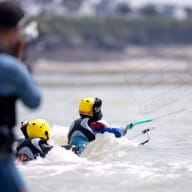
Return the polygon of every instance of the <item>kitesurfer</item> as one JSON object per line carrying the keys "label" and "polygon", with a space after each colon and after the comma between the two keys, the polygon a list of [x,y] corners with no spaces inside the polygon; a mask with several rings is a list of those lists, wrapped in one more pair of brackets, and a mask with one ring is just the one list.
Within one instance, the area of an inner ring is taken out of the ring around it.
{"label": "kitesurfer", "polygon": [[50,137],[50,126],[47,121],[46,121],[43,119],[36,119],[29,122],[23,122],[22,121],[21,130],[24,136],[24,138],[20,139],[17,141],[16,152],[16,161],[24,161],[33,160],[37,158],[38,157],[42,157],[43,159],[52,148],[53,146],[48,144],[48,141]]}
{"label": "kitesurfer", "polygon": [[[79,112],[80,118],[77,119],[71,124],[70,129],[68,135],[68,142],[69,146],[73,146],[73,149],[77,155],[81,154],[81,153],[89,142],[94,141],[96,138],[96,134],[102,134],[106,132],[112,133],[116,137],[122,137],[125,133],[124,128],[112,128],[108,126],[104,123],[100,121],[102,119],[103,115],[101,109],[102,104],[102,100],[99,98],[84,98],[80,101],[79,108]],[[74,146],[76,146],[76,149],[74,149]]]}

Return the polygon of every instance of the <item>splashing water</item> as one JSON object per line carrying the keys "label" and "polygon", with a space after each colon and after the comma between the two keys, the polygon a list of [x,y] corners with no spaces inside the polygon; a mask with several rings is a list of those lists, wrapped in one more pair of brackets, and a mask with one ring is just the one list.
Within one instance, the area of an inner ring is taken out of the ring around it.
{"label": "splashing water", "polygon": [[[150,142],[143,146],[137,146],[143,140],[143,136],[130,140],[128,139],[137,134],[143,129],[153,127],[149,124],[135,127],[122,138],[116,138],[111,134],[98,135],[96,140],[90,143],[80,157],[76,156],[75,154],[60,147],[59,145],[67,143],[67,133],[71,122],[77,117],[76,106],[81,96],[88,95],[104,96],[105,103],[103,109],[106,119],[111,123],[123,125],[131,121],[137,120],[171,112],[177,110],[180,106],[189,107],[191,96],[190,94],[186,95],[183,99],[169,105],[158,108],[159,99],[152,103],[151,99],[152,108],[154,113],[141,114],[136,104],[131,98],[129,90],[119,87],[116,90],[118,94],[114,95],[114,87],[108,88],[94,88],[90,95],[90,87],[82,89],[78,88],[63,89],[51,88],[46,89],[45,93],[49,96],[45,102],[50,104],[40,111],[36,113],[30,114],[23,110],[22,113],[22,119],[30,119],[31,117],[43,117],[49,121],[52,125],[50,143],[56,146],[47,156],[45,159],[39,159],[29,162],[16,164],[22,173],[31,192],[53,192],[51,191],[61,192],[65,191],[70,192],[104,192],[108,191],[115,192],[115,191],[124,192],[130,191],[137,192],[178,192],[182,191],[186,192],[190,192],[192,187],[191,181],[192,179],[192,161],[191,150],[192,146],[191,123],[191,113],[190,109],[183,113],[176,116],[171,116],[162,120],[157,122],[158,127],[153,131],[150,132]],[[135,87],[134,90],[136,95],[142,94],[143,100],[153,93],[157,96],[163,89],[168,93],[171,88],[168,87],[144,89],[140,90]],[[55,99],[52,101],[55,96],[59,103],[55,103]],[[119,93],[121,93],[121,98],[119,101]],[[186,88],[191,92],[191,87]],[[65,120],[61,114],[65,114]],[[164,98],[162,94],[162,102]]]}

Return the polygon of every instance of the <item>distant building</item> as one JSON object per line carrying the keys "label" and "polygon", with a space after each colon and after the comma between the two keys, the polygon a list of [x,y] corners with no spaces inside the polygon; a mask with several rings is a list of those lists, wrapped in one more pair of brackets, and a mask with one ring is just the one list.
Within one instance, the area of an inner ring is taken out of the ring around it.
{"label": "distant building", "polygon": [[79,10],[81,6],[84,1],[85,0],[61,0],[61,4],[66,8],[68,12],[74,13],[78,11]]}
{"label": "distant building", "polygon": [[148,4],[141,7],[138,10],[138,12],[140,16],[151,17],[161,17],[168,18],[172,19],[183,20],[187,18],[187,13],[184,7],[176,6],[172,5],[160,4]]}
{"label": "distant building", "polygon": [[162,5],[162,10],[161,12],[162,16],[169,18],[171,18],[179,20],[183,20],[187,18],[187,14],[185,9],[184,8],[184,7],[175,6],[171,5],[164,5],[163,7]]}
{"label": "distant building", "polygon": [[188,19],[192,19],[192,7],[186,7],[185,9],[187,16]]}
{"label": "distant building", "polygon": [[111,8],[112,0],[101,0],[98,4],[97,3],[95,7],[96,11],[96,15],[99,16],[107,16],[111,14]]}
{"label": "distant building", "polygon": [[79,15],[86,16],[95,16],[96,12],[95,7],[94,9],[93,3],[92,5],[90,1],[83,1],[79,9]]}
{"label": "distant building", "polygon": [[158,6],[154,4],[146,4],[148,5],[144,5],[144,6],[139,8],[138,11],[138,13],[141,15],[139,16],[152,17],[159,16],[160,14],[159,6]]}
{"label": "distant building", "polygon": [[119,2],[121,3],[117,3],[114,8],[114,11],[115,15],[122,17],[126,17],[131,15],[132,13],[132,9],[128,3],[124,2]]}
{"label": "distant building", "polygon": [[127,2],[123,1],[107,0],[101,0],[96,6],[96,12],[97,16],[112,17],[127,17],[131,15],[132,13],[132,9],[130,5]]}

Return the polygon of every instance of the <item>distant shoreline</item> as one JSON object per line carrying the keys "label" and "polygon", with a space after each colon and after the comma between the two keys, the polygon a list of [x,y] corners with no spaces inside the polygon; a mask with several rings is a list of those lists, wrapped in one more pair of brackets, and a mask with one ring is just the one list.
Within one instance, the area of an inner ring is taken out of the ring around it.
{"label": "distant shoreline", "polygon": [[111,50],[95,48],[91,48],[82,46],[78,47],[60,48],[43,51],[38,52],[36,49],[30,49],[29,54],[30,52],[29,58],[33,59],[34,57],[37,58],[43,58],[47,60],[49,60],[61,62],[79,62],[92,61],[90,62],[111,61],[115,60],[117,61],[122,60],[126,60],[130,58],[147,57],[165,58],[188,59],[192,59],[192,45],[180,45],[158,46],[139,46],[131,45],[126,48],[122,50],[120,49],[115,50]]}
{"label": "distant shoreline", "polygon": [[123,71],[132,72],[153,72],[161,70],[171,72],[169,71],[183,72],[191,70],[192,64],[192,45],[188,46],[179,45],[177,46],[131,46],[127,47],[124,51],[109,51],[89,49],[61,49],[44,53],[40,57],[36,57],[36,61],[33,65],[35,73],[44,73],[50,72],[59,73],[63,72],[70,73],[85,73],[89,72],[95,73],[106,72],[110,73],[117,72],[125,72]]}
{"label": "distant shoreline", "polygon": [[[82,58],[81,60],[75,60],[72,56],[75,52],[72,53],[68,52],[68,57],[71,57],[70,61],[62,60],[58,61],[46,58],[41,58],[34,64],[34,74],[37,78],[39,83],[44,86],[102,86],[109,85],[107,86],[132,85],[174,85],[185,84],[192,85],[192,46],[177,47],[158,47],[154,48],[138,47],[130,47],[123,53],[117,53],[113,54],[112,52],[108,53],[102,52],[84,52],[85,55],[91,53],[95,59],[91,60]],[[96,58],[100,55],[100,58]]]}

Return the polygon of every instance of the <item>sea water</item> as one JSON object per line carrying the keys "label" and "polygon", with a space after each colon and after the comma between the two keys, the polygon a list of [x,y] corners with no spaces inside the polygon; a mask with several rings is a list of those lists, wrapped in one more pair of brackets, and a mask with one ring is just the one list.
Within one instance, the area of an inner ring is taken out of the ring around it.
{"label": "sea water", "polygon": [[[192,188],[192,130],[191,126],[192,122],[191,115],[192,109],[191,105],[192,87],[188,85],[146,86],[133,86],[124,85],[120,86],[85,86],[63,87],[42,87],[44,98],[40,109],[32,111],[27,109],[20,102],[18,105],[19,121],[28,120],[36,118],[44,118],[51,124],[51,138],[49,142],[56,147],[43,159],[39,159],[29,162],[16,164],[24,178],[28,187],[30,192],[86,192],[104,192],[108,191],[115,192],[182,192],[191,192]],[[89,144],[80,157],[60,147],[60,144],[67,144],[67,132],[72,121],[78,117],[78,106],[79,102],[82,97],[99,97],[103,99],[103,108],[104,119],[113,127],[121,127],[130,122],[147,118],[152,118],[184,109],[183,111],[157,119],[151,122],[136,126],[131,130],[123,138],[116,138],[111,134],[98,135],[96,140]],[[149,142],[145,145],[138,145],[143,141],[147,139],[147,135],[140,135],[136,137],[143,129],[156,127],[149,132]],[[21,135],[18,122],[17,132],[19,138]]]}

